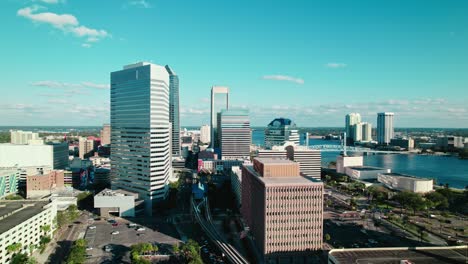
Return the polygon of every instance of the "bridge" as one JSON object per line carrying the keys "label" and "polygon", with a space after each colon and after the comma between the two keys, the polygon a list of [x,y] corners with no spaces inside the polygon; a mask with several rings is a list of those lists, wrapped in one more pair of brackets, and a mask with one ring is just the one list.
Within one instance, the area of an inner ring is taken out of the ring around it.
{"label": "bridge", "polygon": [[[371,153],[392,154],[400,154],[403,152],[399,151],[395,151],[379,150],[369,148],[352,146],[346,146],[346,152],[362,152]],[[323,152],[341,152],[345,151],[345,147],[342,145],[309,145],[308,148],[312,150],[319,150]]]}

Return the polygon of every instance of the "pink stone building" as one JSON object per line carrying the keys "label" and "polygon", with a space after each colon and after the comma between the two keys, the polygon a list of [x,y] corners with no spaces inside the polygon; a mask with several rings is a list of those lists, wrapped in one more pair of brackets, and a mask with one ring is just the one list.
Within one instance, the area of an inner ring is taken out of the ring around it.
{"label": "pink stone building", "polygon": [[317,180],[300,176],[299,164],[293,161],[262,158],[255,158],[252,166],[242,166],[242,205],[241,212],[255,240],[256,245],[267,263],[279,261],[284,262],[292,262],[296,263],[307,262],[308,257],[316,251],[322,249],[323,219],[323,183]]}

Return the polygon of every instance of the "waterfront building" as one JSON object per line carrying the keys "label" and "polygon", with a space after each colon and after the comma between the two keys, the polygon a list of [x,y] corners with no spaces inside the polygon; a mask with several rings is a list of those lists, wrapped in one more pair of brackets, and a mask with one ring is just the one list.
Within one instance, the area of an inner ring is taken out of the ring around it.
{"label": "waterfront building", "polygon": [[372,141],[372,124],[367,122],[363,122],[362,125],[362,141],[364,142],[368,142]]}
{"label": "waterfront building", "polygon": [[395,139],[391,139],[390,144],[392,146],[396,146],[407,150],[411,150],[414,149],[414,140],[411,138],[393,138]]}
{"label": "waterfront building", "polygon": [[16,194],[18,191],[19,171],[18,169],[13,167],[14,168],[0,168],[0,199],[11,194]]}
{"label": "waterfront building", "polygon": [[16,130],[12,130],[10,133],[11,141],[9,141],[13,144],[17,144],[24,145],[29,144],[31,140],[40,140],[39,135],[40,134],[29,131]]}
{"label": "waterfront building", "polygon": [[152,203],[166,198],[168,191],[168,181],[172,174],[170,140],[171,128],[169,120],[169,93],[170,77],[165,67],[145,62],[124,66],[123,70],[111,72],[111,170],[113,181],[113,188],[125,190],[138,193],[140,198],[145,199],[146,213],[152,215]]}
{"label": "waterfront building", "polygon": [[354,129],[354,125],[361,123],[361,115],[358,113],[349,113],[351,114],[347,114],[345,118],[345,131],[347,136],[346,140],[349,144],[350,143],[353,141],[354,133],[355,135]]}
{"label": "waterfront building", "polygon": [[362,141],[363,133],[363,123],[357,123],[352,126],[353,135],[352,136],[353,142],[358,142]]}
{"label": "waterfront building", "polygon": [[172,152],[172,156],[177,157],[181,155],[180,132],[180,125],[179,102],[179,78],[178,76],[169,65],[164,66],[169,74],[169,120],[171,124],[171,136],[172,146],[171,144]]}
{"label": "waterfront building", "polygon": [[221,159],[226,160],[242,160],[250,158],[250,152],[251,136],[249,116],[248,110],[242,109],[238,110],[222,110],[218,115],[218,123],[219,147],[221,150]]}
{"label": "waterfront building", "polygon": [[266,149],[270,149],[274,146],[280,146],[284,145],[288,141],[294,143],[295,145],[299,145],[299,136],[298,131],[295,124],[292,120],[285,118],[276,118],[270,122],[265,130],[265,145]]}
{"label": "waterfront building", "polygon": [[378,144],[383,145],[388,145],[390,142],[393,137],[394,139],[394,113],[385,112],[383,113],[378,113],[377,124],[377,138]]}
{"label": "waterfront building", "polygon": [[27,176],[26,185],[26,195],[28,199],[32,199],[36,198],[37,199],[50,195],[55,192],[62,190],[64,187],[64,170],[54,170],[45,174],[41,173],[34,175]]}
{"label": "waterfront building", "polygon": [[110,139],[111,133],[111,128],[110,124],[104,124],[103,127],[100,132],[101,145],[109,145],[111,141]]}
{"label": "waterfront building", "polygon": [[379,172],[380,173],[390,173],[391,169],[382,168],[378,167],[364,166],[351,166],[343,168],[345,169],[345,174],[356,180],[377,180]]}
{"label": "waterfront building", "polygon": [[200,129],[200,142],[206,144],[211,142],[211,130],[209,125],[202,125]]}
{"label": "waterfront building", "polygon": [[84,137],[80,137],[79,140],[79,157],[80,159],[84,159],[89,157],[93,154],[94,148],[94,140],[85,138]]}
{"label": "waterfront building", "polygon": [[408,191],[418,193],[425,193],[429,192],[433,190],[433,179],[420,178],[413,176],[396,173],[380,173],[378,176],[378,181],[385,185],[386,187],[394,190],[403,191]]}
{"label": "waterfront building", "polygon": [[49,166],[53,169],[65,169],[68,165],[68,145],[65,141],[64,143],[56,143],[25,145],[21,145],[6,143],[0,145],[0,167],[11,167],[18,166],[16,167],[45,166]]}
{"label": "waterfront building", "polygon": [[341,155],[337,157],[336,164],[336,172],[341,173],[345,173],[345,169],[346,167],[357,166],[363,166],[363,156],[354,156],[356,157],[350,156],[345,156]]}
{"label": "waterfront building", "polygon": [[211,92],[211,121],[210,119],[211,135],[210,137],[211,141],[211,148],[218,149],[220,144],[219,140],[218,129],[218,114],[223,110],[229,110],[229,88],[220,86],[213,86]]}
{"label": "waterfront building", "polygon": [[[55,221],[57,213],[57,206],[55,201],[37,201],[20,200],[16,201],[0,201],[0,263],[10,263],[12,257],[14,253],[7,250],[10,245],[17,243],[23,245],[17,253],[31,254],[29,252],[39,249],[41,236],[52,236],[53,232],[56,228]],[[51,227],[50,231],[45,232],[40,228],[47,225]]]}
{"label": "waterfront building", "polygon": [[453,150],[461,148],[464,148],[464,141],[465,141],[464,137],[456,136],[438,136],[436,142],[436,147],[442,150]]}
{"label": "waterfront building", "polygon": [[254,158],[253,165],[243,165],[242,170],[242,203],[241,212],[254,238],[254,242],[264,259],[265,263],[276,262],[281,258],[285,258],[294,263],[301,263],[315,252],[322,249],[323,231],[323,183],[310,178],[300,176],[299,163],[288,160]]}

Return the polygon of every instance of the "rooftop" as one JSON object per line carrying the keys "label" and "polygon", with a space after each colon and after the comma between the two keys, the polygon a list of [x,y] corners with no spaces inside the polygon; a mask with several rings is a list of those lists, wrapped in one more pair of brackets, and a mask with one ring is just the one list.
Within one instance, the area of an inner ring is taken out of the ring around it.
{"label": "rooftop", "polygon": [[124,190],[120,189],[115,190],[105,189],[103,190],[97,194],[95,195],[98,196],[137,196],[138,194]]}
{"label": "rooftop", "polygon": [[433,180],[431,179],[419,177],[408,175],[397,173],[381,173],[381,175],[396,177],[406,178],[410,178],[416,180],[424,181]]}
{"label": "rooftop", "polygon": [[50,203],[49,201],[33,201],[21,200],[17,201],[0,201],[0,235],[7,231],[11,229],[21,223],[38,214],[44,210],[44,206]]}
{"label": "rooftop", "polygon": [[330,251],[329,255],[336,259],[336,263],[342,264],[371,263],[375,264],[400,263],[401,260],[406,260],[412,263],[437,263],[442,264],[447,263],[466,263],[467,255],[467,246],[461,246],[457,247],[439,247],[393,248],[352,249],[335,249]]}
{"label": "rooftop", "polygon": [[360,171],[366,171],[383,170],[387,170],[384,168],[379,167],[365,166],[353,166],[349,167],[349,168]]}
{"label": "rooftop", "polygon": [[296,125],[292,120],[287,118],[282,118],[282,117],[280,118],[276,118],[267,125],[270,127],[275,127],[290,126],[295,127]]}
{"label": "rooftop", "polygon": [[295,162],[287,159],[273,158],[261,158],[257,157],[255,159],[264,164],[269,165],[279,165],[296,164]]}
{"label": "rooftop", "polygon": [[244,165],[243,167],[250,171],[259,180],[266,186],[295,186],[302,185],[300,186],[308,185],[312,185],[323,184],[322,182],[316,179],[309,177],[300,176],[300,175],[293,177],[289,176],[285,177],[262,177],[258,172],[254,170],[253,166],[249,165]]}

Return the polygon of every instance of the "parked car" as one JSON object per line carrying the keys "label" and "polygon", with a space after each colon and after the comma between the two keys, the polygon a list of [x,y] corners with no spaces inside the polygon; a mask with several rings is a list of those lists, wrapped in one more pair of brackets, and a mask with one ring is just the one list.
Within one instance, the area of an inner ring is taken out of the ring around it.
{"label": "parked car", "polygon": [[135,227],[138,225],[134,223],[130,223],[129,222],[128,227]]}
{"label": "parked car", "polygon": [[93,248],[89,246],[86,248],[86,251],[92,250]]}
{"label": "parked car", "polygon": [[115,222],[113,223],[112,224],[113,228],[114,227],[118,226],[118,224],[119,223]]}
{"label": "parked car", "polygon": [[105,251],[107,252],[111,252],[112,251],[112,247],[110,245],[106,245],[104,248]]}
{"label": "parked car", "polygon": [[96,226],[89,226],[88,229],[93,230],[91,229],[96,229]]}
{"label": "parked car", "polygon": [[138,230],[136,231],[145,231],[146,229],[142,227],[140,227],[136,229]]}
{"label": "parked car", "polygon": [[119,231],[114,231],[110,234],[115,235],[119,234]]}

